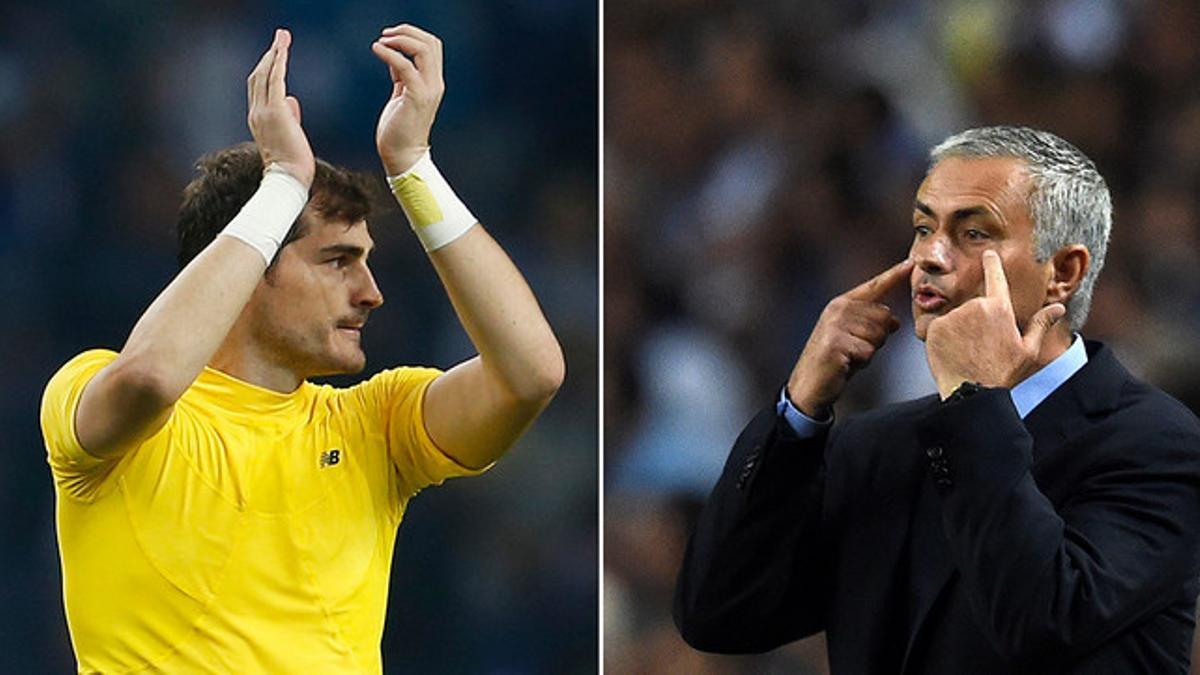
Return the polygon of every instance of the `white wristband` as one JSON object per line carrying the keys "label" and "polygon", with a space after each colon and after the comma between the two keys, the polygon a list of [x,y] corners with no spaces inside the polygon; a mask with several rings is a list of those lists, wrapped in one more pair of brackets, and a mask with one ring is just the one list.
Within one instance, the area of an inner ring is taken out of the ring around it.
{"label": "white wristband", "polygon": [[255,248],[269,265],[286,237],[292,225],[299,216],[308,200],[308,189],[297,179],[273,162],[265,171],[258,189],[220,234],[236,238]]}
{"label": "white wristband", "polygon": [[411,226],[427,252],[443,247],[462,236],[478,221],[457,196],[433,163],[430,153],[427,149],[413,167],[396,176],[387,176],[389,187],[405,213]]}

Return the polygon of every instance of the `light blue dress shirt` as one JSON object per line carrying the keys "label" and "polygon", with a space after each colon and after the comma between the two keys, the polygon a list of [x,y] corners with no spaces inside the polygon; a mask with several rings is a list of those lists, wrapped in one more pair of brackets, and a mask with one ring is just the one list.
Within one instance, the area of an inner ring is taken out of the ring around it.
{"label": "light blue dress shirt", "polygon": [[[1076,332],[1070,347],[1061,355],[1010,390],[1010,395],[1021,419],[1025,418],[1032,410],[1087,363],[1086,349],[1082,337]],[[825,419],[820,421],[810,417],[795,407],[787,397],[787,390],[785,385],[776,408],[799,438],[814,437],[831,426],[833,421],[832,413]]]}

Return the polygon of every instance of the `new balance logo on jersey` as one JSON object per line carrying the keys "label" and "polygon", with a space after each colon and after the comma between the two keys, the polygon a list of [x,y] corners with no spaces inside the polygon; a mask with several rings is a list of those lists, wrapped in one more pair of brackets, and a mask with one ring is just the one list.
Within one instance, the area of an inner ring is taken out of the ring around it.
{"label": "new balance logo on jersey", "polygon": [[340,449],[333,449],[321,453],[319,461],[319,467],[322,468],[338,464],[340,460]]}

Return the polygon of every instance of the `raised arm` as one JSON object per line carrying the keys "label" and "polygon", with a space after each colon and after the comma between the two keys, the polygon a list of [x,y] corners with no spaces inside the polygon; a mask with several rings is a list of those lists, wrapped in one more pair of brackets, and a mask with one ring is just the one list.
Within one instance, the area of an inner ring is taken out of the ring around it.
{"label": "raised arm", "polygon": [[290,34],[285,30],[276,31],[273,43],[248,78],[249,126],[266,166],[275,165],[254,197],[221,235],[196,256],[153,302],[138,321],[117,358],[98,373],[86,386],[76,411],[75,430],[81,445],[97,457],[116,457],[157,431],[166,421],[175,402],[193,382],[221,344],[251,296],[269,262],[272,241],[276,248],[304,205],[315,170],[313,155],[301,127],[298,101],[286,94],[285,80]]}
{"label": "raised arm", "polygon": [[474,219],[441,178],[428,155],[430,130],[445,87],[442,78],[442,45],[438,38],[412,25],[401,25],[385,29],[371,49],[388,65],[394,90],[380,117],[376,143],[391,184],[444,285],[457,314],[479,355],[456,366],[432,383],[426,395],[424,413],[427,430],[436,444],[460,463],[471,468],[486,466],[506,451],[548,403],[562,383],[565,369],[561,349],[528,285],[508,256]]}
{"label": "raised arm", "polygon": [[[837,431],[830,430],[831,406],[840,396],[849,378],[866,365],[900,323],[880,298],[907,278],[913,263],[907,259],[830,301],[813,329],[787,383],[787,401],[779,400],[760,412],[743,431],[733,446],[722,474],[702,510],[691,533],[676,586],[674,617],[684,639],[696,649],[721,653],[760,653],[825,628],[830,582],[830,541],[839,533],[829,524],[835,510],[828,505],[826,447],[834,448]],[[807,418],[801,430],[781,411],[792,404]]]}

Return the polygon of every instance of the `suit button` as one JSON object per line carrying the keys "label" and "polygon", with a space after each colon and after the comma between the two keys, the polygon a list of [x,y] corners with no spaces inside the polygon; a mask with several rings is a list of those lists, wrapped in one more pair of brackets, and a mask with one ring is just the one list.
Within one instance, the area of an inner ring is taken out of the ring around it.
{"label": "suit button", "polygon": [[928,458],[932,460],[940,459],[943,456],[944,452],[943,448],[940,446],[931,446],[925,451]]}

